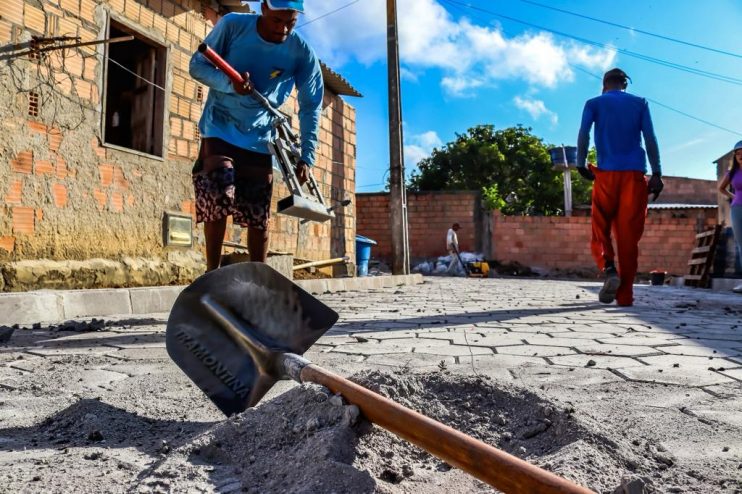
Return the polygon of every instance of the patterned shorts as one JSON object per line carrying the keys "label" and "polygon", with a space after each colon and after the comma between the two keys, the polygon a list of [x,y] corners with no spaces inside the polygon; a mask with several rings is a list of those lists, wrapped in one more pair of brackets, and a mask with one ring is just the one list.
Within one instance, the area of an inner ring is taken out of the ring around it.
{"label": "patterned shorts", "polygon": [[234,223],[244,227],[267,230],[270,213],[273,179],[273,172],[271,156],[238,148],[216,138],[203,138],[200,155],[194,166],[192,175],[196,199],[196,223],[217,221],[231,215]]}

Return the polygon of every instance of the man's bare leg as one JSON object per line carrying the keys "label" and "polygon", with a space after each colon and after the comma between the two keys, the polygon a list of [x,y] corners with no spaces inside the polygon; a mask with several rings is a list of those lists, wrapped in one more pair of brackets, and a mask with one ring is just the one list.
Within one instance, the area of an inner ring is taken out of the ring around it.
{"label": "man's bare leg", "polygon": [[206,248],[207,266],[207,272],[217,269],[219,267],[221,258],[223,241],[226,229],[227,218],[225,217],[219,220],[211,222],[204,222],[204,228]]}
{"label": "man's bare leg", "polygon": [[268,230],[264,230],[248,227],[248,246],[251,262],[266,262],[267,259],[269,235]]}

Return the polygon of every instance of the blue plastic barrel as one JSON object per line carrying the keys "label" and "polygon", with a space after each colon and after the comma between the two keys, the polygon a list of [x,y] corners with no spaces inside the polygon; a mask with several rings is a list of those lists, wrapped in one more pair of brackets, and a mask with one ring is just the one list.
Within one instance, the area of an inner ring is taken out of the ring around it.
{"label": "blue plastic barrel", "polygon": [[356,260],[358,276],[368,276],[368,264],[371,257],[371,249],[373,245],[377,245],[376,241],[360,235],[356,235],[355,239],[356,247]]}
{"label": "blue plastic barrel", "polygon": [[[558,167],[576,167],[577,148],[573,146],[566,146],[564,147],[557,147],[549,149],[550,158],[553,166]],[[565,153],[566,155],[566,164],[565,161]]]}

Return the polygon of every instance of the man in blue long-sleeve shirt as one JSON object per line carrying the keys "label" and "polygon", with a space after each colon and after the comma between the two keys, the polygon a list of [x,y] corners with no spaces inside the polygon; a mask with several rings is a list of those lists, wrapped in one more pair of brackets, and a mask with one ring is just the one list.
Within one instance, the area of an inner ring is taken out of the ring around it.
{"label": "man in blue long-sleeve shirt", "polygon": [[308,166],[314,165],[323,90],[323,83],[320,65],[315,53],[293,29],[303,8],[303,0],[262,0],[261,15],[228,14],[219,21],[204,41],[241,74],[245,74],[246,84],[235,84],[197,51],[190,60],[191,77],[211,88],[199,124],[199,130],[202,137],[201,148],[193,176],[196,199],[197,222],[204,222],[208,270],[218,269],[228,215],[232,215],[234,223],[248,228],[248,244],[251,260],[265,262],[269,239],[268,226],[272,190],[273,168],[268,143],[272,135],[271,119],[267,111],[248,95],[254,89],[263,94],[274,107],[279,107],[287,100],[295,85],[298,92],[301,158],[295,171],[301,183],[307,180]]}
{"label": "man in blue long-sleeve shirt", "polygon": [[[605,282],[599,294],[599,300],[604,303],[616,301],[618,305],[629,306],[633,304],[633,283],[638,267],[638,244],[643,234],[647,208],[648,194],[653,194],[655,201],[663,187],[659,151],[647,102],[644,98],[638,97],[624,92],[630,79],[620,68],[607,71],[603,79],[603,94],[586,102],[583,113],[578,139],[577,169],[584,178],[594,182],[592,194],[592,227],[591,250],[598,267],[605,272]],[[590,129],[595,124],[595,141],[598,165],[586,166]],[[613,229],[615,233],[618,256],[618,270],[615,264],[615,255],[611,235]],[[648,183],[645,177],[647,156],[653,173]],[[643,135],[646,151],[640,146]]]}

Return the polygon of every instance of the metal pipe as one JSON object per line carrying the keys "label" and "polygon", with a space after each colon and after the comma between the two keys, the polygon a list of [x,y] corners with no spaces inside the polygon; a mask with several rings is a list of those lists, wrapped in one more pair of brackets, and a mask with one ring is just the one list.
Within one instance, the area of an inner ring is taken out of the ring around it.
{"label": "metal pipe", "polygon": [[322,267],[349,261],[348,255],[343,257],[335,258],[325,260],[313,261],[293,266],[293,270],[297,270],[302,269],[313,267]]}
{"label": "metal pipe", "polygon": [[34,48],[7,56],[8,59],[20,57],[28,54],[45,52],[57,50],[102,44],[108,44],[129,41],[134,40],[135,36],[130,35],[125,36],[101,40],[75,43],[67,45],[55,46],[37,49]]}

